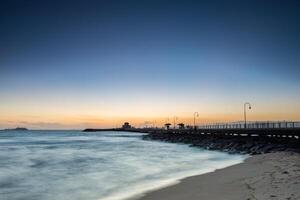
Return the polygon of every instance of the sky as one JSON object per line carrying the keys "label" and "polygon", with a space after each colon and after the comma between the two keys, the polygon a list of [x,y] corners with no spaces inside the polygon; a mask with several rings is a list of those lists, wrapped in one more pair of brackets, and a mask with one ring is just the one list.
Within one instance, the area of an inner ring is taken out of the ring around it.
{"label": "sky", "polygon": [[237,121],[243,120],[243,102],[250,102],[253,108],[248,111],[248,120],[300,120],[300,1],[281,0],[205,1],[158,1],[154,0],[126,1],[112,1],[22,0],[2,0],[0,4],[0,128],[9,128],[20,126],[35,129],[64,129],[103,128],[119,126],[126,120],[138,127],[153,124],[160,126],[167,121],[173,121],[174,116],[178,117],[177,121],[192,124],[194,111],[199,113],[198,124]]}

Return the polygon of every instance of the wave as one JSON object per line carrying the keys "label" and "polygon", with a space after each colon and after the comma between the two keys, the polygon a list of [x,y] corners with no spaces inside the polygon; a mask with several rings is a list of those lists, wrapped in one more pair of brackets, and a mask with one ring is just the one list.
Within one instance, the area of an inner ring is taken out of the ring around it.
{"label": "wave", "polygon": [[181,144],[167,143],[155,141],[145,141],[140,138],[142,134],[130,133],[105,132],[100,134],[88,134],[77,131],[55,132],[30,132],[25,136],[21,134],[1,133],[1,136],[6,137],[5,141],[0,141],[0,186],[1,198],[5,200],[15,200],[19,199],[44,200],[121,200],[141,196],[147,192],[178,183],[181,179],[191,176],[199,175],[242,162],[247,157],[243,155],[230,155],[226,153],[210,151]]}

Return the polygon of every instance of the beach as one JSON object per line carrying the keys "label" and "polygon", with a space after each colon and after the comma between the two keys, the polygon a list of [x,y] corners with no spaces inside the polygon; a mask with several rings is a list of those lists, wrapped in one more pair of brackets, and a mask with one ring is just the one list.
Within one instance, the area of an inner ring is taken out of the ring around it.
{"label": "beach", "polygon": [[138,199],[141,200],[197,200],[268,200],[296,200],[300,199],[300,154],[292,152],[279,152],[277,153],[270,153],[252,156],[244,161],[243,163],[235,165],[209,173],[197,176],[189,177],[182,180],[178,184],[147,193]]}

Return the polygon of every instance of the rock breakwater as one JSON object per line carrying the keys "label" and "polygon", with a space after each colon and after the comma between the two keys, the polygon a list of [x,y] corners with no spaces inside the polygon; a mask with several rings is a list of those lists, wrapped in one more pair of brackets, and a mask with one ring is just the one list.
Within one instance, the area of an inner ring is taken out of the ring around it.
{"label": "rock breakwater", "polygon": [[188,133],[190,134],[170,133],[150,133],[142,137],[146,140],[158,140],[167,142],[178,143],[182,143],[189,144],[192,146],[199,147],[210,150],[218,150],[227,152],[232,153],[237,153],[248,154],[252,155],[272,152],[287,151],[300,152],[300,143],[299,139],[291,138],[287,138],[261,137],[239,136],[208,135],[198,134]]}

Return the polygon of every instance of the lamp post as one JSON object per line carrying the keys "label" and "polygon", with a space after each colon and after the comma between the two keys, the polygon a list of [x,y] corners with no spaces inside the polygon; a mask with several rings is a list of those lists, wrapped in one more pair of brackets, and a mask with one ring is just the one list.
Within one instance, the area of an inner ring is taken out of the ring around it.
{"label": "lamp post", "polygon": [[194,112],[194,130],[196,130],[196,117],[199,117],[199,113],[198,112]]}
{"label": "lamp post", "polygon": [[246,113],[247,105],[249,110],[251,109],[251,104],[247,102],[245,103],[244,104],[244,128],[246,128],[247,122]]}
{"label": "lamp post", "polygon": [[153,123],[153,127],[156,128],[156,120],[154,120]]}
{"label": "lamp post", "polygon": [[166,121],[164,122],[168,123],[169,122],[169,118],[166,118]]}
{"label": "lamp post", "polygon": [[176,116],[174,116],[174,129],[175,131],[176,121],[177,119],[178,121],[178,117]]}

